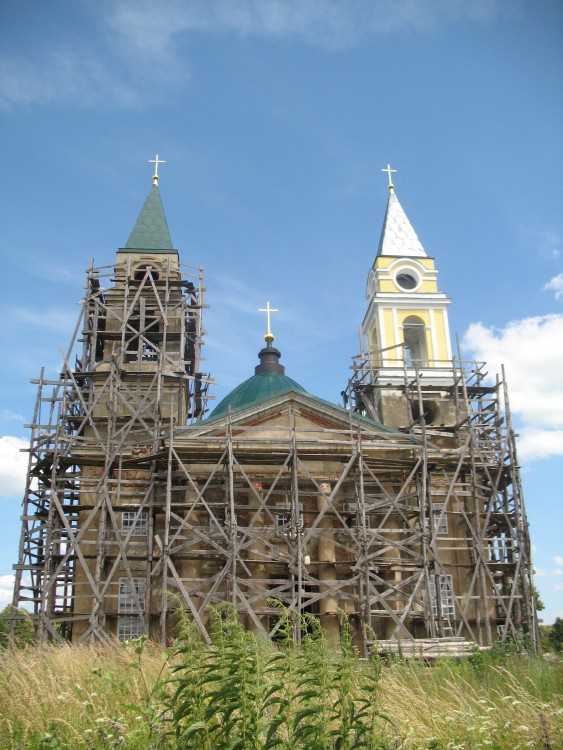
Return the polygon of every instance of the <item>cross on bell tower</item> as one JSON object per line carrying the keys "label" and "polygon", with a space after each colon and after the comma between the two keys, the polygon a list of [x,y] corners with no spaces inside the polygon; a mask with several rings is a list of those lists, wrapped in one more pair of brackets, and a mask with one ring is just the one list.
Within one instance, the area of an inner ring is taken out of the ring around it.
{"label": "cross on bell tower", "polygon": [[388,162],[387,168],[381,169],[382,172],[386,172],[388,175],[388,187],[391,192],[394,188],[394,184],[393,186],[391,174],[397,172],[397,170],[393,169],[391,169],[390,165]]}
{"label": "cross on bell tower", "polygon": [[155,171],[153,177],[153,183],[154,185],[158,185],[159,176],[158,173],[158,168],[159,164],[162,164],[167,163],[163,160],[159,160],[158,154],[157,153],[154,160],[149,160],[148,159],[149,163],[154,163],[155,165]]}

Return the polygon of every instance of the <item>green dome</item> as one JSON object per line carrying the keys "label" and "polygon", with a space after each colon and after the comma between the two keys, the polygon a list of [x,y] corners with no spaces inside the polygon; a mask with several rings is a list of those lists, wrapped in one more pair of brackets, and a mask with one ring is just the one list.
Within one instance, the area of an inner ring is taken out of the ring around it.
{"label": "green dome", "polygon": [[306,392],[304,388],[295,381],[284,374],[273,372],[264,372],[251,377],[232,390],[216,407],[207,419],[214,419],[228,414],[230,406],[231,413],[290,391]]}

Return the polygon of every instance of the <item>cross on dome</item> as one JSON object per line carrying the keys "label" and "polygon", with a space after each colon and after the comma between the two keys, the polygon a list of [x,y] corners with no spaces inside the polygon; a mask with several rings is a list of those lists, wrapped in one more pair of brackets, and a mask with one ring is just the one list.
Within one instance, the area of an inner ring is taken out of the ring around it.
{"label": "cross on dome", "polygon": [[380,171],[385,172],[388,174],[389,187],[389,191],[394,189],[394,184],[393,186],[391,174],[397,172],[397,170],[393,169],[391,169],[390,165],[388,162],[387,168],[385,168]]}
{"label": "cross on dome", "polygon": [[157,185],[158,183],[159,176],[158,175],[158,165],[160,164],[167,163],[163,160],[159,160],[158,155],[157,153],[154,160],[149,160],[148,159],[149,163],[154,163],[155,165],[155,171],[153,177],[153,184]]}
{"label": "cross on dome", "polygon": [[270,313],[274,312],[278,312],[280,310],[270,307],[269,300],[265,308],[260,308],[258,312],[265,312],[267,315],[267,331],[264,337],[265,341],[270,343],[274,341],[274,336],[270,329]]}

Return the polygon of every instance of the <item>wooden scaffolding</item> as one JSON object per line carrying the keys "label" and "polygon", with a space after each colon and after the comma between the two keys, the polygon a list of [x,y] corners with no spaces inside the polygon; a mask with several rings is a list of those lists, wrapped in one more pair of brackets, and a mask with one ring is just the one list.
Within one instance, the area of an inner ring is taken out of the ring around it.
{"label": "wooden scaffolding", "polygon": [[[183,269],[168,255],[159,264],[136,262],[125,252],[113,268],[89,268],[81,314],[59,379],[38,378],[13,606],[32,607],[39,639],[83,642],[148,634],[165,642],[174,636],[178,604],[189,613],[207,640],[210,607],[229,600],[249,628],[275,638],[279,624],[280,604],[298,614],[315,613],[329,634],[336,637],[342,612],[354,623],[359,644],[367,651],[373,643],[453,638],[489,646],[496,640],[537,643],[537,626],[528,531],[504,377],[488,386],[482,364],[456,361],[440,363],[442,392],[446,391],[455,416],[447,426],[433,426],[428,416],[428,388],[422,370],[405,367],[402,382],[392,386],[409,407],[404,431],[382,427],[376,403],[389,385],[371,359],[356,357],[345,395],[347,410],[301,393],[289,393],[241,413],[204,421],[210,376],[200,371],[204,287],[200,269]],[[296,618],[295,638],[302,633]]]}
{"label": "wooden scaffolding", "polygon": [[[436,592],[444,591],[443,578],[452,569],[452,558],[467,554],[466,565],[470,574],[469,585],[460,603],[458,596],[451,623],[445,619],[430,628],[432,635],[469,634],[478,644],[491,645],[494,641],[524,643],[535,649],[539,642],[539,635],[529,532],[504,369],[493,383],[488,376],[485,363],[454,358],[450,361],[409,362],[402,345],[367,356],[363,353],[352,361],[353,374],[343,395],[345,403],[355,412],[378,416],[376,405],[384,399],[386,391],[400,392],[406,406],[407,422],[403,431],[421,440],[419,485],[422,503],[426,504],[428,534],[422,534],[420,540],[425,580]],[[449,420],[441,424],[434,417],[432,400],[438,394],[449,405]],[[377,365],[385,358],[403,368],[402,383],[389,382],[389,369]],[[470,628],[466,618],[472,602],[475,613],[474,625]]]}
{"label": "wooden scaffolding", "polygon": [[[192,423],[205,414],[210,378],[200,371],[204,293],[202,270],[181,265],[172,253],[148,260],[122,251],[115,266],[88,269],[81,311],[58,379],[46,378],[43,370],[37,382],[37,399],[32,423],[18,562],[15,566],[14,608],[31,608],[39,639],[59,640],[72,637],[82,628],[80,639],[107,638],[104,627],[107,598],[116,570],[122,565],[131,580],[130,557],[140,554],[129,541],[154,492],[156,464],[148,462],[141,479],[128,477],[122,466],[133,457],[156,454],[168,425]],[[118,551],[115,556],[106,541],[113,530]],[[123,523],[130,533],[122,535]],[[142,493],[143,501],[139,507],[138,494]]]}

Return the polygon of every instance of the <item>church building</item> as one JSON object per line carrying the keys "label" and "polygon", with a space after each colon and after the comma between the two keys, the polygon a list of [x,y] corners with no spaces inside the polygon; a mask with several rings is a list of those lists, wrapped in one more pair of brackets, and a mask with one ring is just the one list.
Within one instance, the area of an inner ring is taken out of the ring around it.
{"label": "church building", "polygon": [[38,377],[13,605],[32,610],[39,640],[82,642],[130,639],[145,634],[166,643],[176,635],[177,607],[182,607],[209,641],[210,608],[230,602],[246,628],[275,639],[285,609],[299,640],[310,614],[318,618],[330,642],[337,642],[343,617],[348,617],[361,650],[419,649],[430,656],[515,639],[536,643],[537,631],[529,537],[504,377],[491,384],[482,363],[466,362],[452,352],[448,322],[449,299],[439,288],[434,260],[427,255],[396,196],[388,165],[389,189],[379,247],[367,279],[367,311],[361,324],[362,351],[352,359],[352,375],[337,406],[307,391],[286,372],[269,323],[256,363],[248,363],[249,377],[209,411],[210,373],[201,371],[204,297],[203,270],[183,265],[171,239],[159,191],[157,155],[152,187],[128,240],[110,267],[88,267],[80,317],[59,378]]}

